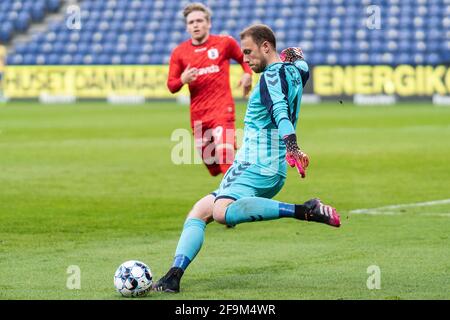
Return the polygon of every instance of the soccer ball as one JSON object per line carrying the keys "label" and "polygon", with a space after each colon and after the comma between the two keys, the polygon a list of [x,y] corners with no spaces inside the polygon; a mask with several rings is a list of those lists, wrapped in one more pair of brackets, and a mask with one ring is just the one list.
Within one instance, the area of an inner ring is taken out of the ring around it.
{"label": "soccer ball", "polygon": [[134,260],[129,260],[120,265],[116,271],[114,277],[114,285],[116,289],[122,296],[127,297],[133,297],[144,296],[150,291],[152,283],[152,274],[150,268],[144,263],[140,261]]}

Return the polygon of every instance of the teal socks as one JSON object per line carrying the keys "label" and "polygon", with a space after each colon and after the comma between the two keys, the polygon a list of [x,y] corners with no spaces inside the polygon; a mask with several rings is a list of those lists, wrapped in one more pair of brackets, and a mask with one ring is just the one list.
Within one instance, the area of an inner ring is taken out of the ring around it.
{"label": "teal socks", "polygon": [[258,221],[279,219],[285,217],[295,217],[295,211],[296,209],[294,204],[283,203],[278,201],[265,198],[255,197],[251,197],[249,198],[243,198],[234,202],[227,208],[225,218],[227,225],[233,226],[240,223]]}
{"label": "teal socks", "polygon": [[206,224],[203,220],[195,218],[188,218],[186,221],[176,249],[175,255],[172,267],[176,267],[180,268],[184,271],[191,262],[195,257],[200,250],[204,240],[204,236]]}

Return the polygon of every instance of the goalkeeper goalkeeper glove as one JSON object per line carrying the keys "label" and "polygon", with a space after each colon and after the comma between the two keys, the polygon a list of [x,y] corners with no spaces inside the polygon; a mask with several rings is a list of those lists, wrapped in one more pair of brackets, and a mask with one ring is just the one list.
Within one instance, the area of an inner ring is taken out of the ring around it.
{"label": "goalkeeper goalkeeper glove", "polygon": [[295,47],[290,47],[283,50],[282,51],[280,55],[280,59],[284,62],[289,62],[293,63],[298,60],[303,60],[304,58],[303,52],[301,48]]}
{"label": "goalkeeper goalkeeper glove", "polygon": [[297,144],[296,134],[291,134],[283,137],[283,140],[285,143],[287,151],[286,154],[286,160],[288,164],[292,167],[296,167],[298,172],[304,179],[306,175],[305,170],[309,164],[309,159],[308,155],[300,150]]}

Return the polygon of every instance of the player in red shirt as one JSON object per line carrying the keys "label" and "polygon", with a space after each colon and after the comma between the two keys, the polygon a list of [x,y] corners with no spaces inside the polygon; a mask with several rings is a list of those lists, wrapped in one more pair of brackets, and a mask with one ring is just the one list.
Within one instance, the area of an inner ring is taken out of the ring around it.
{"label": "player in red shirt", "polygon": [[202,159],[212,176],[216,176],[227,171],[233,161],[236,148],[235,137],[235,107],[231,92],[229,80],[229,72],[230,58],[236,61],[244,68],[244,73],[239,83],[243,88],[243,96],[247,96],[251,89],[252,81],[251,76],[252,70],[243,60],[243,54],[238,43],[230,36],[210,34],[211,24],[211,11],[201,3],[194,3],[185,7],[183,13],[190,39],[182,43],[174,49],[171,56],[167,86],[172,93],[177,93],[187,82],[190,93],[190,101],[191,124],[194,134],[196,148],[201,152]]}

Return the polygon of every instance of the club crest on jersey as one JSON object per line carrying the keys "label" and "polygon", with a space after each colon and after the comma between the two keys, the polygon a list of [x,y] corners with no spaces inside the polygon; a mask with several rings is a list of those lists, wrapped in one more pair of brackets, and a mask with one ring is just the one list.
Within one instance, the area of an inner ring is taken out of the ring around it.
{"label": "club crest on jersey", "polygon": [[209,59],[213,60],[218,58],[219,54],[218,50],[216,48],[212,48],[207,51],[208,57]]}

